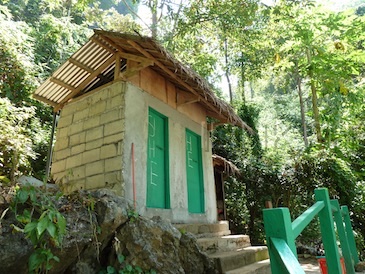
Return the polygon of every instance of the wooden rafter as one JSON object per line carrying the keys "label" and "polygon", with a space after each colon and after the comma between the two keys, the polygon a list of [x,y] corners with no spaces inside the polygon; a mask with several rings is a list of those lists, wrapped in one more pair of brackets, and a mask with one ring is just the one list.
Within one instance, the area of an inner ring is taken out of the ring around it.
{"label": "wooden rafter", "polygon": [[94,36],[91,38],[91,40],[108,51],[113,54],[117,53],[116,52],[110,48],[108,47],[104,44],[98,39]]}
{"label": "wooden rafter", "polygon": [[64,98],[55,108],[55,112],[56,112],[61,109],[66,102],[70,99],[77,95],[84,87],[88,85],[91,80],[96,77],[111,64],[115,61],[115,55],[113,55],[105,61],[101,66],[87,77],[78,87],[71,91],[71,93]]}
{"label": "wooden rafter", "polygon": [[126,79],[134,75],[141,70],[145,68],[154,64],[153,61],[146,59],[148,60],[144,62],[140,62],[138,65],[131,68],[127,68],[127,70],[121,73],[119,78],[124,79]]}
{"label": "wooden rafter", "polygon": [[180,91],[178,92],[177,93],[176,100],[177,106],[180,106],[188,104],[195,103],[201,101],[198,99],[200,98],[195,95],[190,93]]}
{"label": "wooden rafter", "polygon": [[69,58],[68,61],[73,64],[88,72],[88,73],[92,73],[93,71],[93,70],[80,62],[75,59],[71,58]]}
{"label": "wooden rafter", "polygon": [[134,75],[139,71],[149,66],[153,66],[154,64],[153,60],[152,59],[143,57],[128,53],[125,52],[123,48],[118,45],[112,40],[108,37],[102,36],[101,38],[118,50],[118,53],[120,57],[125,59],[135,61],[140,63],[136,66],[131,68],[127,68],[127,71],[126,71],[122,73],[117,77],[114,78],[116,79],[126,79]]}
{"label": "wooden rafter", "polygon": [[[99,37],[107,42],[119,51],[119,53],[125,52],[124,51],[124,49],[116,44],[114,41],[107,37],[104,36],[100,37],[99,35]],[[100,40],[99,43],[101,43]]]}
{"label": "wooden rafter", "polygon": [[116,55],[116,63],[114,71],[114,79],[119,79],[120,75],[121,65],[121,57],[119,51]]}
{"label": "wooden rafter", "polygon": [[50,81],[65,88],[72,91],[73,89],[74,91],[75,87],[71,86],[64,82],[56,78],[52,77],[51,76]]}
{"label": "wooden rafter", "polygon": [[207,111],[207,116],[214,118],[218,120],[223,123],[227,123],[228,121],[228,119],[227,118],[223,119],[222,120],[221,114],[220,116],[217,112],[211,111]]}
{"label": "wooden rafter", "polygon": [[[155,65],[151,69],[162,76],[175,85],[177,91],[176,96],[176,106],[180,106],[197,103],[204,107],[206,115],[214,118],[215,122],[228,122],[245,128],[249,130],[247,126],[227,103],[216,98],[214,94],[204,80],[197,75],[189,68],[185,67],[171,56],[155,41],[148,37],[103,31],[95,31],[94,36],[78,51],[70,58],[43,84],[36,90],[35,94],[38,99],[47,103],[55,107],[55,111],[57,111],[70,101],[80,97],[80,93],[86,93],[107,82],[111,82],[131,79],[130,77],[134,75],[146,67]],[[96,79],[100,76],[104,76],[103,80]],[[110,62],[108,66],[103,65],[106,62]],[[100,68],[104,66],[104,71]]]}
{"label": "wooden rafter", "polygon": [[56,103],[41,96],[35,94],[31,95],[34,97],[32,98],[39,100],[52,106],[57,106],[57,103]]}
{"label": "wooden rafter", "polygon": [[153,61],[152,61],[148,58],[141,57],[136,55],[123,52],[119,52],[120,56],[125,59],[131,60],[142,63],[148,63],[148,62],[153,64]]}

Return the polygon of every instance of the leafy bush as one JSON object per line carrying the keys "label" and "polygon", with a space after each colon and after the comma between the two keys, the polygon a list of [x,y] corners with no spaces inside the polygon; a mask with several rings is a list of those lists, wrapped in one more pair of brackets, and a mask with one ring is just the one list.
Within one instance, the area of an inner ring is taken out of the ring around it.
{"label": "leafy bush", "polygon": [[61,245],[62,239],[66,231],[66,221],[55,205],[54,199],[57,199],[61,197],[61,193],[55,195],[51,195],[43,190],[30,185],[27,185],[17,189],[16,194],[12,201],[11,208],[15,214],[18,224],[13,224],[14,231],[20,232],[24,233],[26,237],[30,239],[34,247],[34,251],[31,255],[28,262],[29,270],[30,273],[47,273],[52,267],[52,261],[59,262],[59,258],[52,253],[51,247],[55,246],[58,247]]}
{"label": "leafy bush", "polygon": [[15,177],[23,173],[29,173],[31,170],[30,160],[35,159],[35,154],[33,150],[33,145],[30,135],[31,137],[28,126],[31,120],[34,116],[35,112],[33,107],[17,107],[12,104],[8,98],[0,98],[0,176],[0,180],[9,182],[9,180],[13,182]]}

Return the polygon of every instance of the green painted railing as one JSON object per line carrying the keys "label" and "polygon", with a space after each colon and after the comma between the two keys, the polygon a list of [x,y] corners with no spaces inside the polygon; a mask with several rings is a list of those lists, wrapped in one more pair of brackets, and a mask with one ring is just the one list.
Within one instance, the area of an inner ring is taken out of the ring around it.
{"label": "green painted railing", "polygon": [[341,274],[342,270],[340,262],[340,256],[337,244],[335,226],[339,238],[347,274],[355,274],[354,266],[359,260],[351,223],[347,206],[340,207],[338,200],[330,200],[327,188],[320,188],[315,190],[315,197],[316,203],[309,208],[296,219],[292,223],[289,208],[280,208],[264,209],[264,222],[268,248],[270,257],[271,268],[272,274],[282,274],[286,273],[293,274],[305,274],[298,261],[296,249],[295,240],[310,222],[318,215],[320,223],[320,228],[326,259],[328,273],[333,274]]}

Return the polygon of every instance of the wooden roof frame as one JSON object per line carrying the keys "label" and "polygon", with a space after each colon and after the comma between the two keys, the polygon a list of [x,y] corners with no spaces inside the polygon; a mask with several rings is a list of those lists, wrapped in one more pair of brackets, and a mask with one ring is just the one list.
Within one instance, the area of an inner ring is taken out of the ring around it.
{"label": "wooden roof frame", "polygon": [[[155,71],[177,86],[179,91],[177,97],[177,105],[196,103],[201,104],[206,110],[208,116],[218,120],[218,123],[228,123],[239,126],[251,132],[251,128],[237,115],[229,104],[215,96],[207,82],[189,68],[185,66],[175,59],[152,38],[135,35],[98,30],[94,30],[94,34],[85,45],[84,45],[76,52],[47,79],[33,94],[34,98],[52,106],[55,112],[63,108],[64,105],[71,100],[90,90],[83,90],[86,88],[97,84],[103,77],[104,73],[114,70],[114,74],[112,76],[114,80],[126,80],[135,74],[140,70],[150,66]],[[137,66],[131,68],[121,67],[121,60],[129,60],[137,62]]]}

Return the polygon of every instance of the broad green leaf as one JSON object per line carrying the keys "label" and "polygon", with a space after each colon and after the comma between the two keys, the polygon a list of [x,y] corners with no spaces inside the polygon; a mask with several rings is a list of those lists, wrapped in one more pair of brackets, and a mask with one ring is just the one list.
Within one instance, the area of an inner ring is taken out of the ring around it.
{"label": "broad green leaf", "polygon": [[60,261],[59,257],[55,256],[54,256],[51,258],[57,262],[61,262]]}
{"label": "broad green leaf", "polygon": [[31,255],[28,260],[28,264],[29,270],[30,273],[34,273],[34,271],[38,269],[40,265],[44,262],[44,259],[42,255],[36,249]]}
{"label": "broad green leaf", "polygon": [[19,202],[23,204],[24,203],[28,200],[29,194],[28,190],[21,188],[17,193],[17,198]]}
{"label": "broad green leaf", "polygon": [[123,263],[125,259],[124,255],[120,254],[118,254],[117,257],[119,263],[122,264]]}
{"label": "broad green leaf", "polygon": [[56,217],[57,215],[57,224],[59,231],[60,234],[65,234],[66,230],[66,220],[62,214],[58,212],[57,211]]}
{"label": "broad green leaf", "polygon": [[52,238],[55,238],[56,234],[56,226],[51,222],[50,221],[47,227],[47,230],[48,232]]}
{"label": "broad green leaf", "polygon": [[24,233],[29,234],[27,233],[31,233],[34,230],[36,230],[38,223],[39,222],[34,221],[32,222],[27,224],[24,228]]}
{"label": "broad green leaf", "polygon": [[116,273],[116,271],[114,267],[110,266],[107,267],[107,272],[108,274],[112,274]]}
{"label": "broad green leaf", "polygon": [[29,196],[30,196],[30,200],[34,203],[37,202],[37,197],[36,192],[37,191],[34,190],[30,191]]}
{"label": "broad green leaf", "polygon": [[50,220],[48,218],[44,217],[41,219],[40,219],[37,225],[37,230],[38,236],[39,238],[42,234],[47,228],[50,223]]}

